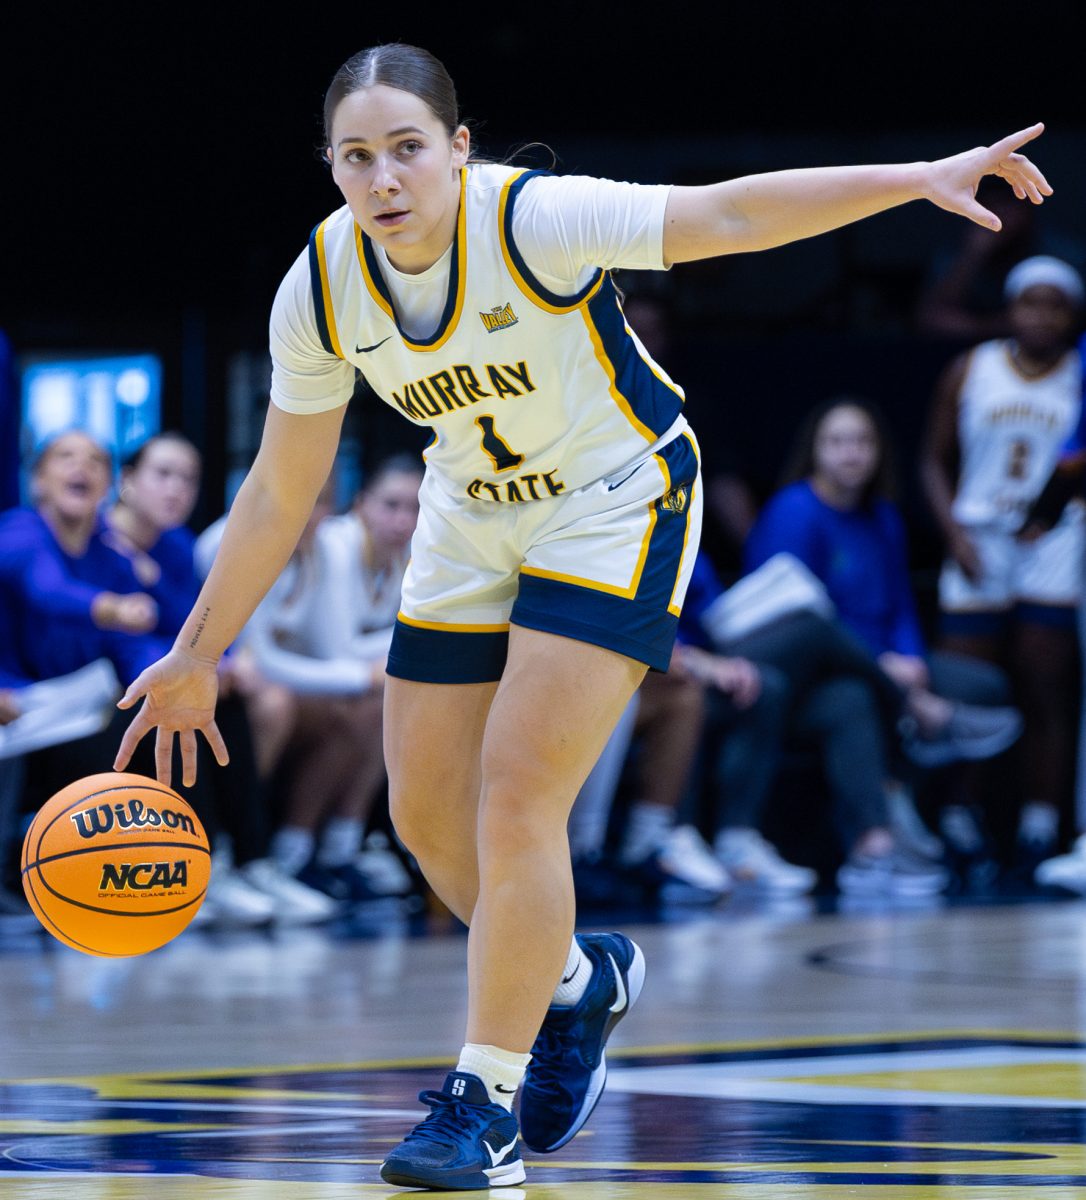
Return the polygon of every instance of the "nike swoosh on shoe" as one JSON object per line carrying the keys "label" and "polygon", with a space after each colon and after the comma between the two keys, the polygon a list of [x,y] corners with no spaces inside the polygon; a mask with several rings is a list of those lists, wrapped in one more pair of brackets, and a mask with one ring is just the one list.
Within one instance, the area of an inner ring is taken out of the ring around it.
{"label": "nike swoosh on shoe", "polygon": [[492,1167],[495,1167],[502,1163],[503,1161],[517,1145],[519,1135],[498,1152],[497,1152],[484,1140],[483,1144],[486,1148],[491,1160]]}
{"label": "nike swoosh on shoe", "polygon": [[611,963],[615,978],[617,993],[616,999],[609,1010],[617,1013],[623,1011],[627,1005],[627,994],[622,975],[612,955],[607,956]]}

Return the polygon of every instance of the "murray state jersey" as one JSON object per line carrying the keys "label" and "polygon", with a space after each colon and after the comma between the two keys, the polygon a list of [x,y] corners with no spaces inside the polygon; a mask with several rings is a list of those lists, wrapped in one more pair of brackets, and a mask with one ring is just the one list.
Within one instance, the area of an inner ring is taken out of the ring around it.
{"label": "murray state jersey", "polygon": [[533,276],[512,237],[514,208],[526,181],[541,173],[476,163],[462,171],[459,216],[451,256],[446,305],[430,337],[412,337],[401,324],[372,243],[344,206],[319,226],[310,239],[309,261],[315,326],[323,351],[358,367],[377,394],[410,421],[433,431],[425,456],[429,471],[453,494],[488,501],[520,503],[555,496],[615,472],[681,432],[683,395],[627,326],[610,275],[599,268],[575,295],[557,295]]}
{"label": "murray state jersey", "polygon": [[1014,364],[1006,341],[992,341],[979,345],[971,354],[959,397],[958,428],[960,451],[960,479],[953,507],[954,518],[964,524],[1018,530],[1028,508],[1044,486],[1058,460],[1062,446],[1078,421],[1082,392],[1082,364],[1078,352],[1069,352],[1050,370],[1038,377],[1025,377]]}

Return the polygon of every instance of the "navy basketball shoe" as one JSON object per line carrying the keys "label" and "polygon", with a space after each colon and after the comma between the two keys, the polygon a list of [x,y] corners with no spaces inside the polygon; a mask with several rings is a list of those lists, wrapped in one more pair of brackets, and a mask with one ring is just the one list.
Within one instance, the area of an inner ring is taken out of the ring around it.
{"label": "navy basketball shoe", "polygon": [[441,1091],[421,1091],[418,1098],[432,1109],[431,1113],[413,1129],[382,1165],[379,1173],[386,1182],[397,1186],[446,1190],[474,1190],[516,1184],[526,1179],[518,1144],[517,1119],[502,1106],[491,1102],[484,1083],[474,1073],[450,1072]]}
{"label": "navy basketball shoe", "polygon": [[533,1151],[550,1153],[568,1142],[588,1120],[604,1089],[607,1073],[605,1045],[613,1029],[636,1002],[644,983],[645,965],[641,949],[621,933],[577,935],[580,946],[593,965],[593,974],[585,993],[574,1007],[551,1006],[532,1050],[521,1096],[520,1119],[523,1141]]}

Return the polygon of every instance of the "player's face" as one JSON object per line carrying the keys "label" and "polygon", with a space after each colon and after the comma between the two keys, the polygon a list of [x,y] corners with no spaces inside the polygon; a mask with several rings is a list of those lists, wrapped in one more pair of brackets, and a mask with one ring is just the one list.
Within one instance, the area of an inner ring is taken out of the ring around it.
{"label": "player's face", "polygon": [[1043,284],[1036,284],[1023,290],[1010,307],[1010,317],[1013,335],[1027,352],[1042,354],[1054,352],[1070,344],[1078,313],[1071,299],[1059,288]]}
{"label": "player's face", "polygon": [[399,551],[408,545],[418,520],[419,508],[418,496],[420,479],[416,474],[396,472],[385,476],[365,493],[358,504],[358,512],[376,547],[384,550]]}
{"label": "player's face", "polygon": [[878,469],[880,454],[878,433],[870,417],[861,409],[851,406],[841,406],[830,410],[819,424],[814,445],[814,475],[836,491],[848,493],[860,491],[868,484]]}
{"label": "player's face", "polygon": [[111,470],[108,455],[98,444],[84,434],[72,432],[60,436],[51,445],[38,465],[34,477],[34,495],[39,506],[67,520],[78,521],[91,518],[107,495],[111,482]]}
{"label": "player's face", "polygon": [[380,84],[347,95],[335,110],[329,156],[335,181],[361,229],[384,248],[394,266],[407,273],[420,273],[436,262],[453,241],[459,205],[459,171],[468,158],[469,132],[461,126],[452,138],[424,101],[411,93]]}
{"label": "player's face", "polygon": [[188,521],[196,502],[200,479],[200,461],[194,451],[183,443],[168,440],[154,442],[146,449],[138,467],[128,472],[124,480],[123,499],[155,528],[163,531],[176,528]]}

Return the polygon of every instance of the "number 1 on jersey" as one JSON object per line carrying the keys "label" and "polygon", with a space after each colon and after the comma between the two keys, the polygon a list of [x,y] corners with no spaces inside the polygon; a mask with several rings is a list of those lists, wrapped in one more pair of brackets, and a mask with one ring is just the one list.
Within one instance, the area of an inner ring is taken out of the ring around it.
{"label": "number 1 on jersey", "polygon": [[515,452],[509,446],[497,433],[494,426],[494,417],[490,415],[483,415],[476,418],[474,423],[481,430],[482,436],[481,446],[484,452],[492,462],[496,471],[500,472],[517,468],[524,462],[524,455]]}

